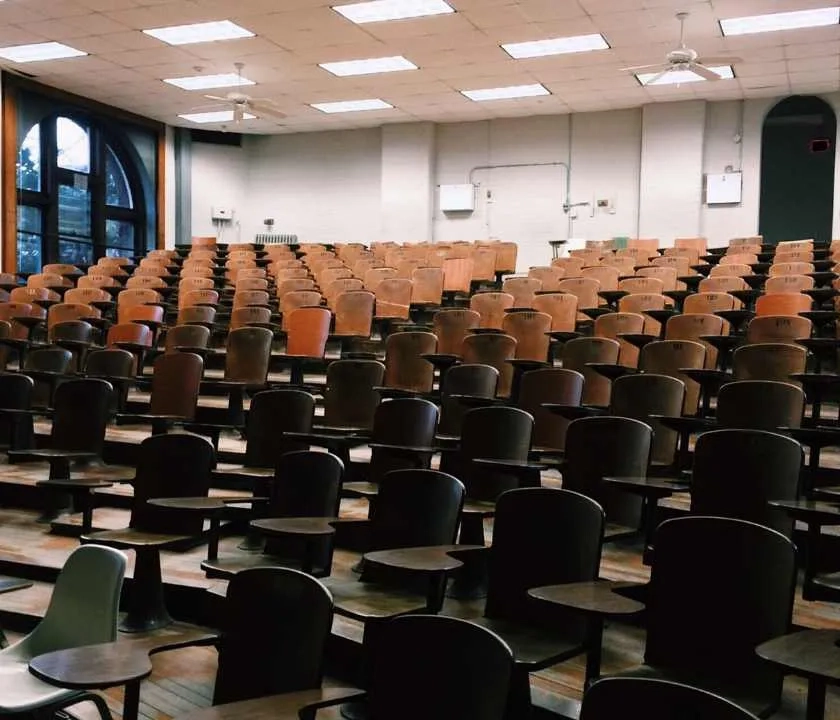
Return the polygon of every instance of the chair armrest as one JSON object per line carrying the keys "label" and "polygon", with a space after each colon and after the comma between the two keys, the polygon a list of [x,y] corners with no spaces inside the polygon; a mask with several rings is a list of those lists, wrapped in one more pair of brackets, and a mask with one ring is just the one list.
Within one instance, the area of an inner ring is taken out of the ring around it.
{"label": "chair armrest", "polygon": [[302,710],[315,710],[345,703],[354,700],[362,700],[366,695],[365,691],[353,688],[323,688],[316,690],[309,690],[272,696],[210,707],[184,715],[182,720],[300,720]]}
{"label": "chair armrest", "polygon": [[358,447],[369,442],[369,436],[349,434],[345,435],[335,435],[328,433],[312,433],[284,432],[283,436],[287,438],[304,441],[312,445],[323,447],[329,447],[337,445],[343,445],[349,448]]}
{"label": "chair armrest", "polygon": [[464,405],[471,407],[483,407],[501,405],[505,405],[509,403],[508,399],[497,397],[482,397],[470,395],[458,394],[444,395],[444,397],[455,400]]}
{"label": "chair armrest", "polygon": [[550,412],[569,420],[602,415],[606,415],[609,409],[605,407],[582,405],[564,405],[552,403],[545,403],[541,406]]}
{"label": "chair armrest", "polygon": [[53,414],[54,410],[49,408],[33,409],[24,409],[0,408],[0,414],[4,414],[12,416],[26,416],[35,417],[40,416],[49,417]]}

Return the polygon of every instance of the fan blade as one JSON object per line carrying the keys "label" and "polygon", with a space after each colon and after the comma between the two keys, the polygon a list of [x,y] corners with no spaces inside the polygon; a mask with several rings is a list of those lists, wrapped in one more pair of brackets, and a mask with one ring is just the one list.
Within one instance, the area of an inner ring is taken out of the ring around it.
{"label": "fan blade", "polygon": [[212,104],[206,104],[189,108],[188,112],[208,111],[213,109],[222,108],[226,108],[230,107],[226,104],[218,103],[214,103]]}
{"label": "fan blade", "polygon": [[250,110],[260,117],[264,116],[279,119],[283,119],[287,117],[286,115],[278,110],[276,110],[261,102],[251,102],[249,105]]}
{"label": "fan blade", "polygon": [[203,95],[204,98],[218,101],[227,103],[230,100],[226,97],[223,97],[211,95]]}
{"label": "fan blade", "polygon": [[708,67],[711,66],[722,66],[739,64],[743,62],[743,59],[738,57],[726,57],[723,56],[719,57],[706,57],[698,58],[695,62]]}
{"label": "fan blade", "polygon": [[671,67],[668,67],[644,83],[644,86],[654,85],[661,79],[671,71]]}
{"label": "fan blade", "polygon": [[620,69],[620,72],[636,72],[648,70],[660,69],[670,67],[666,64],[658,63],[657,64],[653,64],[637,66],[625,67]]}
{"label": "fan blade", "polygon": [[702,65],[693,62],[688,69],[690,71],[708,81],[720,81],[722,77],[710,69]]}

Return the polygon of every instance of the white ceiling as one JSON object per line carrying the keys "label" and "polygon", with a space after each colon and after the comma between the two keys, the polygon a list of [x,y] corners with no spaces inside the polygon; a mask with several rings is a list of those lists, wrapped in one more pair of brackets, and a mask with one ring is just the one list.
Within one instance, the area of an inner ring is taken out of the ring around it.
{"label": "white ceiling", "polygon": [[[254,97],[271,98],[288,117],[282,127],[264,120],[247,121],[236,129],[246,132],[292,132],[372,126],[390,122],[425,121],[443,122],[604,110],[695,98],[721,100],[840,90],[840,26],[723,38],[716,19],[827,6],[832,0],[450,0],[456,14],[357,26],[330,9],[328,0],[6,0],[0,3],[0,46],[57,40],[87,52],[89,57],[6,66],[36,75],[38,81],[171,124],[218,129],[212,125],[196,126],[176,116],[206,102],[199,93],[163,84],[162,79],[203,73],[232,72],[235,60],[246,63],[244,74],[259,84],[244,89]],[[734,54],[746,60],[735,67],[736,79],[676,86],[641,87],[632,75],[618,72],[624,66],[659,62],[678,39],[677,10],[691,11],[686,27],[688,44],[704,55]],[[230,18],[256,34],[253,38],[173,47],[142,33],[140,29]],[[524,60],[512,60],[498,44],[592,33],[602,32],[611,50]],[[404,55],[420,69],[372,76],[338,78],[318,67],[317,63],[387,56]],[[458,90],[536,83],[544,83],[552,96],[480,103],[469,101]],[[395,106],[394,110],[328,115],[309,107],[310,103],[358,99],[380,97]]]}

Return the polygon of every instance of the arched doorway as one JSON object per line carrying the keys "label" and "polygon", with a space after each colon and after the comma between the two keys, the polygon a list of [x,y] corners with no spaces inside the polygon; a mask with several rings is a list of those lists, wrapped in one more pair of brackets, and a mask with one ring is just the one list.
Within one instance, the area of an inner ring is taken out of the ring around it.
{"label": "arched doorway", "polygon": [[759,232],[767,243],[808,238],[812,238],[819,244],[828,244],[832,239],[836,124],[836,117],[832,108],[822,99],[812,96],[792,96],[778,103],[766,116],[763,127],[761,163],[761,182]]}

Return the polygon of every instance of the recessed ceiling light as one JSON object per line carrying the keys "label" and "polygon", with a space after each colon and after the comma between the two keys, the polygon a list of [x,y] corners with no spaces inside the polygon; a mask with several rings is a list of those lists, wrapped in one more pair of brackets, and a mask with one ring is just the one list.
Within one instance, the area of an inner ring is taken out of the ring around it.
{"label": "recessed ceiling light", "polygon": [[496,88],[472,90],[462,90],[461,93],[468,98],[476,102],[485,101],[511,99],[527,97],[550,95],[549,90],[540,84],[531,84]]}
{"label": "recessed ceiling light", "polygon": [[[192,113],[180,114],[178,117],[197,123],[215,123],[232,122],[234,119],[234,113],[232,109],[227,111],[217,111],[198,113]],[[247,113],[243,113],[242,119],[247,120],[256,119],[255,115]]]}
{"label": "recessed ceiling light", "polygon": [[387,109],[393,109],[392,105],[380,99],[363,99],[365,100],[344,101],[324,103],[316,103],[310,106],[324,113],[337,113]]}
{"label": "recessed ceiling light", "polygon": [[519,59],[609,49],[609,45],[600,33],[593,34],[515,43],[504,44],[500,45],[511,57]]}
{"label": "recessed ceiling light", "polygon": [[337,76],[351,76],[393,72],[418,69],[416,65],[402,56],[393,56],[380,58],[347,61],[324,63],[319,64],[320,67]]}
{"label": "recessed ceiling light", "polygon": [[0,48],[0,57],[13,62],[22,63],[86,56],[87,53],[57,42],[43,42],[45,43],[29,44]]}
{"label": "recessed ceiling light", "polygon": [[172,45],[180,45],[254,37],[254,33],[228,20],[175,26],[144,30],[144,33]]}
{"label": "recessed ceiling light", "polygon": [[360,2],[351,4],[334,6],[331,8],[352,22],[359,24],[421,17],[454,13],[454,9],[443,0],[373,0],[368,2]]}
{"label": "recessed ceiling light", "polygon": [[[705,81],[706,79],[688,70],[681,70],[669,72],[653,82],[651,82],[659,73],[653,72],[636,74],[637,80],[643,85],[663,85],[682,84]],[[734,78],[734,73],[731,66],[714,66],[709,69],[719,75],[721,79],[730,79]]]}
{"label": "recessed ceiling light", "polygon": [[721,29],[724,36],[730,36],[817,27],[840,24],[840,7],[827,7],[806,10],[739,17],[720,20]]}
{"label": "recessed ceiling light", "polygon": [[225,73],[227,74],[206,75],[164,79],[163,82],[173,85],[186,90],[199,90],[228,87],[253,85],[256,83],[235,73]]}

